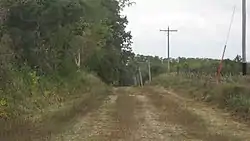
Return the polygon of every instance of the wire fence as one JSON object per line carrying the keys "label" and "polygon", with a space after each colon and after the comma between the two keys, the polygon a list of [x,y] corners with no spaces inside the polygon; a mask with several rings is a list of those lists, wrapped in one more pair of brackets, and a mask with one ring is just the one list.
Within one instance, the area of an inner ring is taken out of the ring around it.
{"label": "wire fence", "polygon": [[[176,74],[178,73],[172,73],[172,75],[177,75],[181,78],[179,79],[184,78],[191,79],[195,81],[196,80],[202,81],[208,83],[218,83],[217,79],[216,74],[209,74],[193,73],[182,73]],[[250,76],[234,75],[223,75],[221,78],[219,83],[236,83],[244,85],[249,85],[250,83]]]}

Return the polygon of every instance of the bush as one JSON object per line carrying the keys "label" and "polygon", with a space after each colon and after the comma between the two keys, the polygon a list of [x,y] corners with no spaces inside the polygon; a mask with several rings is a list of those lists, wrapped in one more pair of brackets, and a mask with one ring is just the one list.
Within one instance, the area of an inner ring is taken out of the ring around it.
{"label": "bush", "polygon": [[[58,75],[53,75],[47,76],[39,75],[34,71],[28,67],[24,67],[19,71],[16,69],[12,69],[10,72],[10,83],[8,83],[6,89],[2,89],[0,92],[0,118],[7,118],[26,117],[40,112],[44,112],[45,109],[50,106],[60,106],[65,102],[74,99],[79,98],[83,95],[87,93],[96,93],[99,91],[106,92],[107,86],[98,79],[92,75],[84,72],[79,72],[73,73],[67,77],[61,77]],[[98,86],[98,91],[94,87]]]}

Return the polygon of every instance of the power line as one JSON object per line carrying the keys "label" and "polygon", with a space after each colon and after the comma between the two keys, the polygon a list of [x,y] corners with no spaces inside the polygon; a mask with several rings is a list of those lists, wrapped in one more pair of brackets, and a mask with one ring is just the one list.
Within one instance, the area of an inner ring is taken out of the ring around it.
{"label": "power line", "polygon": [[235,7],[234,5],[233,12],[231,19],[229,28],[228,33],[226,39],[225,45],[227,45],[230,35],[232,27],[232,26],[234,19],[236,9],[236,5]]}

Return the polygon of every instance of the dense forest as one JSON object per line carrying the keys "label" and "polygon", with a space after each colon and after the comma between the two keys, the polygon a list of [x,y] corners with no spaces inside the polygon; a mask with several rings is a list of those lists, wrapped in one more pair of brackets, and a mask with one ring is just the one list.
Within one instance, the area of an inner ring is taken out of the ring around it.
{"label": "dense forest", "polygon": [[105,83],[111,83],[119,80],[122,74],[121,73],[132,54],[130,46],[131,42],[131,37],[130,33],[125,31],[126,26],[128,22],[125,16],[122,16],[120,13],[123,7],[130,3],[128,1],[100,0],[96,1],[70,0],[43,0],[39,1],[29,0],[20,1],[12,0],[5,0],[1,2],[1,11],[2,15],[1,26],[1,68],[1,76],[8,76],[9,70],[16,70],[29,69],[36,72],[37,75],[66,77],[78,70],[87,70],[95,72]]}

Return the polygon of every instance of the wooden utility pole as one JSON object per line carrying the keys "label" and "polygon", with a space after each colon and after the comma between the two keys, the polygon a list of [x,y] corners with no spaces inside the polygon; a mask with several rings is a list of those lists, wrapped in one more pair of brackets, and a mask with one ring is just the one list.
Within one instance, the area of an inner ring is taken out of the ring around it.
{"label": "wooden utility pole", "polygon": [[167,51],[168,49],[168,72],[170,72],[170,32],[178,32],[178,30],[170,30],[169,25],[167,30],[161,30],[159,31],[166,32],[167,32],[168,40],[167,47],[168,47]]}
{"label": "wooden utility pole", "polygon": [[134,86],[137,86],[137,79],[135,75],[133,78],[134,82]]}
{"label": "wooden utility pole", "polygon": [[151,71],[151,67],[150,60],[148,60],[148,68],[149,78],[149,82],[150,84],[152,80]]}
{"label": "wooden utility pole", "polygon": [[247,22],[247,13],[246,0],[242,0],[242,57],[243,61],[242,66],[242,74],[245,75],[247,74],[247,68],[246,53],[246,38]]}
{"label": "wooden utility pole", "polygon": [[138,68],[139,74],[139,76],[141,87],[143,87],[143,83],[141,71],[140,67]]}
{"label": "wooden utility pole", "polygon": [[[143,64],[147,63],[148,67],[148,72],[149,80],[149,84],[152,80],[151,69],[151,64],[149,59],[145,62],[138,62],[139,64]],[[140,66],[138,66],[138,70],[139,74],[140,85],[143,86],[143,80],[141,72],[141,70]]]}

